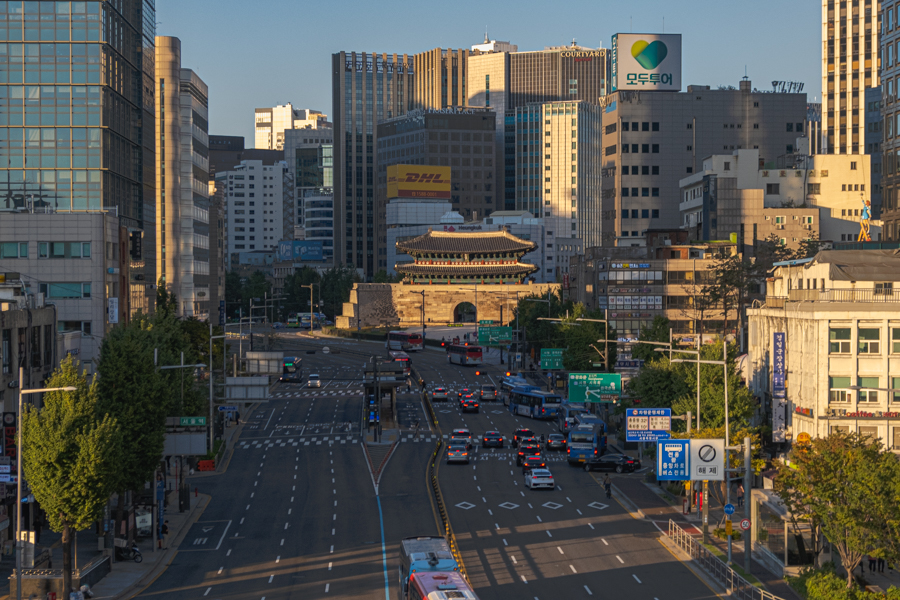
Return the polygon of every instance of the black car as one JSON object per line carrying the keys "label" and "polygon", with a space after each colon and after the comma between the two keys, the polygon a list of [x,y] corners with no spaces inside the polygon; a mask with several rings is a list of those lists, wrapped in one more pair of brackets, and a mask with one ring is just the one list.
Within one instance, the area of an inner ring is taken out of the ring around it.
{"label": "black car", "polygon": [[541,456],[541,449],[539,444],[525,443],[519,444],[517,455],[517,466],[521,466],[526,458],[533,456]]}
{"label": "black car", "polygon": [[513,447],[516,447],[523,438],[533,438],[534,434],[531,430],[523,428],[515,430],[512,440]]}
{"label": "black car", "polygon": [[566,437],[562,434],[556,433],[551,433],[548,437],[546,443],[546,449],[550,450],[554,449],[565,450],[567,443]]}
{"label": "black car", "polygon": [[627,459],[634,463],[634,470],[639,470],[642,466],[641,460],[639,458],[621,454],[617,453],[611,453],[606,456],[622,456]]}
{"label": "black car", "polygon": [[616,473],[631,472],[636,470],[635,460],[628,456],[616,454],[609,454],[594,458],[584,464],[584,471],[615,471]]}
{"label": "black car", "polygon": [[489,447],[493,447],[504,448],[504,439],[499,431],[487,431],[482,437],[482,447],[486,448]]}

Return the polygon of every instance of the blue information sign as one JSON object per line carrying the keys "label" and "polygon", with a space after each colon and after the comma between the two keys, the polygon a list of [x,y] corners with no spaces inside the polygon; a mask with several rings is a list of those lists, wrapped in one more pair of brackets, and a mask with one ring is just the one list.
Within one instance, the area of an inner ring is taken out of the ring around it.
{"label": "blue information sign", "polygon": [[735,512],[735,507],[734,505],[729,503],[724,506],[724,513],[727,515],[733,515]]}
{"label": "blue information sign", "polygon": [[626,440],[630,442],[652,442],[662,439],[670,439],[671,423],[671,408],[627,408],[626,413]]}
{"label": "blue information sign", "polygon": [[690,479],[690,439],[668,439],[657,441],[657,480],[684,481]]}

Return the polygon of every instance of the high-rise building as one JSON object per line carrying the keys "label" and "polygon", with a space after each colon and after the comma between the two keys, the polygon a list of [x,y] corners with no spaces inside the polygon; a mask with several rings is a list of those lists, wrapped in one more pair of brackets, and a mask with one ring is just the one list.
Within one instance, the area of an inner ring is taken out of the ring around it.
{"label": "high-rise building", "polygon": [[511,43],[506,41],[491,40],[486,31],[483,43],[472,45],[471,48],[472,53],[479,52],[483,53],[496,52],[516,52],[518,49],[517,45]]}
{"label": "high-rise building", "polygon": [[[334,166],[335,262],[353,266],[366,276],[372,276],[377,270],[376,246],[380,236],[376,229],[377,208],[375,204],[375,166],[377,142],[377,123],[382,120],[405,114],[412,108],[414,92],[414,64],[410,55],[340,52],[332,56],[332,92],[334,127]],[[385,243],[385,236],[381,232],[381,244]]]}
{"label": "high-rise building", "polygon": [[333,143],[306,143],[294,149],[295,161],[288,164],[295,169],[295,180],[296,194],[294,218],[294,239],[311,240],[321,240],[323,244],[323,260],[334,263],[334,238],[335,220],[334,215],[333,178]]}
{"label": "high-rise building", "polygon": [[[50,2],[0,2],[0,71],[2,75],[0,121],[0,211],[15,211],[27,208],[72,213],[113,212],[129,238],[129,279],[116,297],[126,307],[125,314],[153,310],[155,271],[155,202],[154,67],[155,9],[153,0],[123,0],[116,2],[85,0]],[[57,266],[45,273],[38,262],[38,271],[23,273],[36,281],[53,281]]]}
{"label": "high-rise building", "polygon": [[331,128],[331,124],[327,120],[327,116],[319,111],[308,109],[296,109],[290,103],[269,108],[255,108],[255,149],[282,150],[284,145],[284,131],[288,129],[306,129]]}
{"label": "high-rise building", "polygon": [[466,68],[469,51],[464,49],[449,49],[438,48],[413,55],[415,75],[415,85],[413,102],[414,108],[427,109],[440,109],[465,106],[467,102],[466,85]]}
{"label": "high-rise building", "polygon": [[881,180],[882,202],[881,217],[884,223],[883,228],[884,239],[892,241],[900,241],[900,191],[900,160],[897,155],[900,151],[900,103],[898,99],[900,84],[900,17],[900,0],[882,0],[881,5],[881,55],[882,59],[880,112],[883,118],[882,143]]}
{"label": "high-rise building", "polygon": [[806,94],[761,92],[753,89],[750,80],[740,81],[739,89],[712,89],[708,86],[688,86],[687,92],[642,92],[618,90],[610,94],[605,101],[603,143],[602,246],[644,245],[648,229],[675,228],[681,226],[679,180],[699,170],[705,157],[740,149],[758,149],[760,162],[775,168],[778,158],[796,153],[796,137],[803,136],[807,117]]}
{"label": "high-rise building", "polygon": [[[824,154],[858,154],[864,151],[864,133],[866,108],[865,89],[879,86],[879,75],[882,65],[879,55],[879,0],[857,0],[853,2],[822,0],[822,39],[823,43],[822,78],[822,142]],[[893,46],[887,46],[890,57],[888,63],[893,62]],[[893,84],[884,91],[889,95],[894,93]]]}
{"label": "high-rise building", "polygon": [[216,173],[220,170],[230,170],[245,160],[258,160],[269,166],[285,160],[285,152],[281,150],[276,150],[245,148],[245,139],[241,136],[209,135],[209,180],[214,182]]}
{"label": "high-rise building", "polygon": [[169,293],[174,293],[177,301],[176,314],[182,317],[207,318],[214,307],[210,305],[210,244],[208,130],[208,87],[192,70],[181,67],[181,43],[178,38],[158,36],[156,40],[156,70],[157,212],[158,222],[156,247],[159,285],[165,285]]}
{"label": "high-rise building", "polygon": [[547,255],[547,261],[554,259],[566,272],[570,256],[580,253],[583,248],[599,245],[601,233],[601,150],[603,109],[597,104],[579,101],[532,103],[508,112],[515,113],[516,209],[529,212],[543,220],[545,227],[556,239],[555,256]]}
{"label": "high-rise building", "polygon": [[864,146],[864,153],[869,155],[871,170],[870,176],[871,190],[869,194],[873,218],[880,219],[883,207],[882,181],[883,161],[882,147],[884,122],[881,111],[882,103],[881,86],[867,89],[865,93],[866,103]]}

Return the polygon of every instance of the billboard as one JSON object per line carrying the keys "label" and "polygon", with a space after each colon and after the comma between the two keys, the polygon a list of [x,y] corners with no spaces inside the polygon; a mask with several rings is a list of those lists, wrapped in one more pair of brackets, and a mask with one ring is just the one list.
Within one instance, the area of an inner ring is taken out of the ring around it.
{"label": "billboard", "polygon": [[681,91],[681,34],[627,34],[619,33],[612,36],[611,62],[612,66],[611,71],[612,91],[642,90],[647,91]]}
{"label": "billboard", "polygon": [[288,241],[280,241],[278,245],[277,255],[276,257],[278,261],[291,261],[295,262],[314,261],[323,261],[323,240],[310,240],[292,241]]}
{"label": "billboard", "polygon": [[451,199],[451,189],[450,185],[451,171],[450,166],[400,165],[387,166],[387,198],[414,198]]}

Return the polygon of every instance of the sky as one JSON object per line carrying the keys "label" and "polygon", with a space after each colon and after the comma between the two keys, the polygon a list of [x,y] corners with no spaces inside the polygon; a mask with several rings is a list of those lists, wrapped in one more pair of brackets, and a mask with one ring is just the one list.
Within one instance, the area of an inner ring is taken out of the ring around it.
{"label": "sky", "polygon": [[756,89],[771,90],[773,80],[801,81],[810,101],[821,101],[821,3],[810,0],[754,0],[750,3],[733,0],[643,0],[634,3],[621,0],[577,0],[566,2],[525,0],[497,2],[421,2],[341,0],[335,4],[288,0],[156,0],[158,35],[180,37],[182,44],[182,67],[193,69],[209,86],[210,134],[245,136],[246,148],[254,145],[254,109],[292,102],[295,108],[312,108],[331,116],[331,54],[341,51],[401,53],[413,54],[438,47],[466,48],[483,41],[486,29],[492,39],[513,42],[521,51],[570,44],[574,38],[580,46],[610,48],[613,33],[682,33],[683,50],[682,85],[736,85],[746,72]]}

